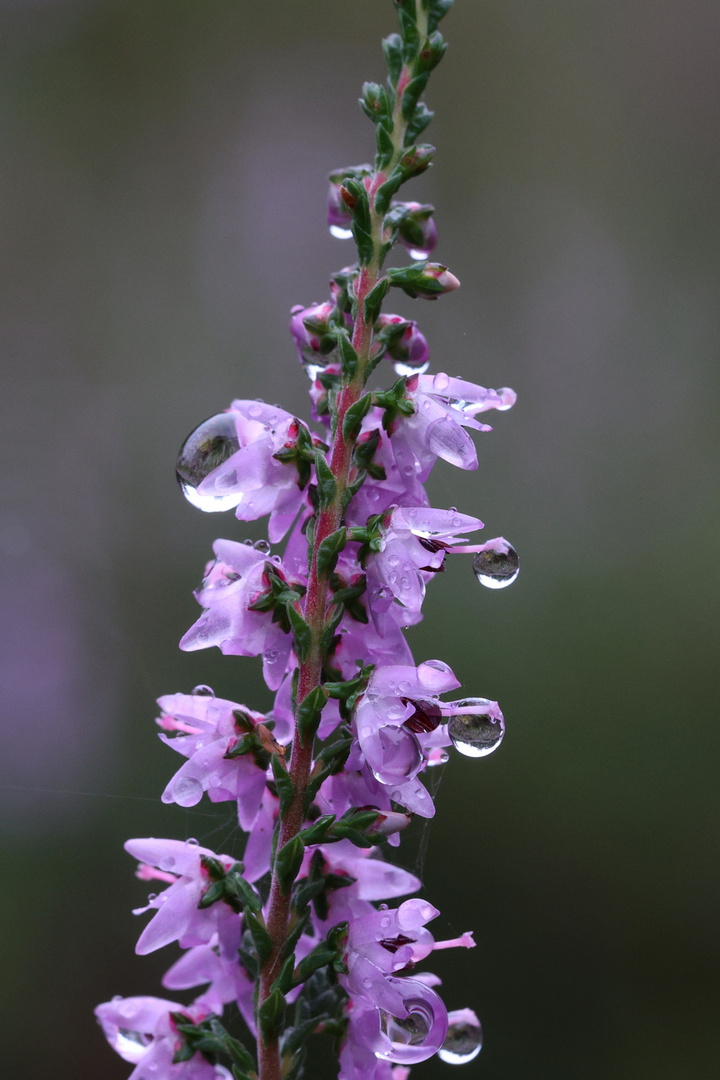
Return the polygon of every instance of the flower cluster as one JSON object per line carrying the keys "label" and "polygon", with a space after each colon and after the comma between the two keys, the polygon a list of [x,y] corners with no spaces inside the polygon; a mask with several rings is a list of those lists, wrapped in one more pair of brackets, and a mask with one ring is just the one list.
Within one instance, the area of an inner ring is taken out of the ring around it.
{"label": "flower cluster", "polygon": [[[136,946],[141,955],[175,943],[183,950],[162,979],[167,991],[197,991],[191,1004],[146,997],[114,999],[96,1010],[112,1047],[135,1066],[131,1080],[277,1080],[300,1076],[308,1035],[325,1032],[337,1039],[340,1080],[407,1080],[410,1066],[437,1053],[447,1062],[469,1061],[481,1048],[481,1025],[468,1007],[449,1013],[436,989],[440,979],[419,968],[435,949],[474,946],[472,934],[437,942],[427,926],[440,912],[419,894],[421,880],[386,860],[413,817],[431,818],[436,810],[423,775],[446,762],[450,746],[473,758],[492,753],[504,736],[504,719],[497,702],[479,697],[448,698],[460,685],[449,665],[440,659],[414,660],[403,631],[420,620],[427,586],[452,555],[470,554],[475,577],[495,589],[517,577],[518,557],[508,541],[469,542],[483,522],[452,507],[431,507],[425,485],[438,459],[468,471],[479,464],[471,432],[490,431],[478,414],[512,407],[516,395],[429,370],[429,346],[413,320],[380,311],[387,290],[396,286],[410,296],[433,299],[460,284],[446,267],[426,261],[438,239],[431,206],[393,199],[402,183],[428,167],[433,149],[416,141],[430,116],[419,95],[445,47],[437,26],[452,0],[396,0],[401,31],[384,42],[390,73],[387,88],[366,83],[361,104],[378,128],[376,164],[339,169],[331,175],[328,222],[335,236],[356,238],[358,261],[333,276],[328,300],[292,310],[290,333],[310,380],[313,425],[261,401],[237,400],[194,430],[179,450],[177,477],[189,502],[206,511],[230,511],[243,523],[268,518],[267,541],[217,540],[196,597],[202,612],[179,643],[187,652],[215,646],[228,656],[260,657],[273,704],[265,713],[217,696],[207,687],[160,697],[159,737],[184,760],[161,794],[164,802],[191,808],[202,800],[233,803],[244,842],[237,854],[216,853],[192,840],[134,839],[125,844],[141,879],[158,889],[136,913],[151,913]],[[257,1057],[224,1027],[222,1016],[236,1007],[256,1042]],[[381,273],[386,253],[399,241],[417,262]],[[388,364],[395,368],[392,387],[379,390],[374,383]]]}

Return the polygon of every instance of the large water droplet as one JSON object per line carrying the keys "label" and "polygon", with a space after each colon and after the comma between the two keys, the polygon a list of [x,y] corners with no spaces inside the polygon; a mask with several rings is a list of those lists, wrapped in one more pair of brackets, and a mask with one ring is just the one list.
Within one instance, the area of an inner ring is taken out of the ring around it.
{"label": "large water droplet", "polygon": [[513,583],[518,576],[520,567],[518,554],[512,546],[502,538],[488,542],[491,546],[486,546],[474,555],[472,564],[474,572],[479,582],[486,587],[493,589],[499,589],[504,588]]}
{"label": "large water droplet", "polygon": [[[382,1045],[375,1045],[376,1057],[400,1064],[413,1064],[431,1057],[444,1042],[447,1032],[447,1015],[444,1005],[435,992],[417,980],[387,976],[389,984],[401,994],[407,1014],[404,1018],[398,1018],[380,1009],[380,1026],[383,1037]],[[390,1041],[389,1048],[385,1039]]]}
{"label": "large water droplet", "polygon": [[[371,767],[374,774],[381,783],[390,784],[401,782],[414,777],[422,766],[424,759],[421,747],[414,734],[402,727],[384,726],[378,732],[377,738],[382,748],[382,765],[377,769]],[[395,792],[391,798],[395,798]]]}
{"label": "large water droplet", "polygon": [[223,511],[238,505],[242,495],[235,493],[217,496],[199,495],[197,489],[201,482],[240,448],[234,417],[232,413],[224,412],[207,419],[190,434],[181,447],[176,464],[176,475],[184,495],[194,505],[207,512]]}
{"label": "large water droplet", "polygon": [[194,777],[186,776],[182,776],[174,783],[172,791],[174,801],[180,806],[187,807],[194,806],[201,800],[203,792],[203,787],[200,781]]}
{"label": "large water droplet", "polygon": [[452,703],[453,711],[448,720],[448,733],[456,749],[465,756],[478,758],[492,753],[500,744],[505,734],[505,724],[503,715],[496,702],[481,698],[469,698]]}
{"label": "large water droplet", "polygon": [[470,1062],[479,1054],[482,1047],[483,1034],[481,1025],[470,1020],[461,1020],[450,1023],[447,1036],[443,1045],[438,1052],[439,1058],[448,1064],[464,1064]]}
{"label": "large water droplet", "polygon": [[403,1019],[400,1019],[381,1011],[381,1028],[395,1046],[404,1046],[411,1047],[421,1045],[426,1039],[430,1029],[431,1021],[424,1011],[416,1010]]}

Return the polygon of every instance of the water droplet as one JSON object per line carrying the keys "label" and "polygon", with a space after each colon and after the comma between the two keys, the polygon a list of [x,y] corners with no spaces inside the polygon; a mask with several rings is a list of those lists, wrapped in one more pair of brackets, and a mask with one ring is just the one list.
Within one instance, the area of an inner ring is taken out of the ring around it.
{"label": "water droplet", "polygon": [[159,863],[159,867],[162,871],[169,872],[173,870],[176,861],[174,857],[169,855],[166,855],[161,858]]}
{"label": "water droplet", "polygon": [[479,582],[486,587],[493,589],[499,589],[504,588],[513,583],[518,576],[520,567],[518,553],[505,539],[500,538],[490,542],[491,548],[486,545],[483,550],[475,553],[472,563],[473,570]]}
{"label": "water droplet", "polygon": [[199,684],[192,689],[191,694],[195,696],[215,697],[215,692],[210,686],[203,684]]}
{"label": "water droplet", "polygon": [[[391,922],[390,917],[383,917],[380,921],[381,927],[386,928],[390,926]],[[385,910],[387,910],[387,905],[385,905]]]}
{"label": "water droplet", "polygon": [[389,909],[389,905],[388,904],[383,902],[383,903],[379,904],[379,910],[385,911]]}
{"label": "water droplet", "polygon": [[240,449],[234,415],[228,411],[207,419],[190,434],[181,447],[176,464],[176,475],[184,495],[194,505],[207,512],[223,511],[236,506],[242,497],[238,493],[216,496],[198,494],[196,489],[213,471]]}
{"label": "water droplet", "polygon": [[438,1053],[439,1058],[448,1064],[464,1064],[470,1062],[481,1052],[483,1036],[482,1026],[469,1020],[451,1022],[446,1039]]}
{"label": "water droplet", "polygon": [[443,372],[438,372],[433,379],[433,390],[437,392],[443,392],[448,388],[450,381],[449,376]]}
{"label": "water droplet", "polygon": [[[376,738],[380,745],[382,756],[382,764],[377,770],[371,767],[374,774],[381,783],[390,784],[401,783],[416,776],[425,760],[419,743],[415,735],[403,727],[383,726],[377,733]],[[392,799],[400,798],[400,792],[393,792]]]}
{"label": "water droplet", "polygon": [[158,1066],[157,1062],[153,1061],[152,1061],[148,1063],[147,1068],[149,1072],[155,1072],[158,1070]]}
{"label": "water droplet", "polygon": [[271,546],[268,541],[262,539],[258,539],[254,544],[254,548],[259,552],[264,554],[268,554],[271,550]]}
{"label": "water droplet", "polygon": [[420,261],[426,261],[430,253],[431,252],[427,250],[410,248],[408,251],[410,256],[413,260]]}
{"label": "water droplet", "polygon": [[414,366],[410,364],[396,361],[393,366],[397,375],[403,377],[408,377],[417,374],[425,374],[429,368],[430,364],[428,360],[420,366]]}
{"label": "water droplet", "polygon": [[148,904],[152,904],[153,901],[157,899],[157,893],[149,893],[147,899]]}
{"label": "water droplet", "polygon": [[180,806],[187,807],[194,806],[201,800],[203,792],[203,787],[200,781],[194,777],[186,776],[182,776],[174,783],[172,791],[174,801]]}
{"label": "water droplet", "polygon": [[196,838],[192,837],[186,840],[186,845],[193,846],[199,846],[199,842]]}
{"label": "water droplet", "polygon": [[456,749],[465,756],[478,758],[490,755],[500,744],[505,734],[505,723],[503,715],[496,702],[481,698],[470,698],[451,703],[453,707],[452,713],[448,713],[448,733]]}
{"label": "water droplet", "polygon": [[363,987],[368,990],[371,989],[372,985],[372,980],[369,978],[363,978],[362,983]]}
{"label": "water droplet", "polygon": [[351,229],[347,229],[333,224],[329,226],[329,231],[333,237],[341,239],[348,239],[352,238],[353,234]]}

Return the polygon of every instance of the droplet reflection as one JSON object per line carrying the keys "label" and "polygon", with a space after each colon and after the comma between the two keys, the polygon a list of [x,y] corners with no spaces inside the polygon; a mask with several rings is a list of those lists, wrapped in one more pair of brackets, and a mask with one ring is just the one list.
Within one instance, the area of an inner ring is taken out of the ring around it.
{"label": "droplet reflection", "polygon": [[496,589],[505,588],[514,582],[518,576],[520,567],[517,551],[502,537],[488,542],[483,549],[474,555],[472,564],[474,572],[479,582],[487,588]]}
{"label": "droplet reflection", "polygon": [[450,704],[444,712],[448,717],[448,733],[455,748],[465,756],[477,758],[489,755],[500,745],[505,733],[505,723],[503,715],[497,703],[483,698],[468,698]]}
{"label": "droplet reflection", "polygon": [[[438,1052],[439,1058],[448,1064],[464,1064],[470,1062],[479,1054],[482,1047],[483,1035],[481,1024],[471,1009],[465,1009],[449,1016],[450,1023],[447,1036],[443,1045]],[[455,1014],[458,1018],[452,1019]]]}
{"label": "droplet reflection", "polygon": [[237,506],[241,496],[238,492],[217,496],[200,495],[197,490],[201,482],[240,448],[234,416],[227,411],[211,417],[198,426],[187,438],[180,449],[176,465],[176,473],[182,492],[193,505],[206,512],[223,511]]}

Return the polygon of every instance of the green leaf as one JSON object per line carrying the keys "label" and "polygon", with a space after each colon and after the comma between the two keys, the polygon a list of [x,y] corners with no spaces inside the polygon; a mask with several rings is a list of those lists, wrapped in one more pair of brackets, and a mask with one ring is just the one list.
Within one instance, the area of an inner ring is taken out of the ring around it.
{"label": "green leaf", "polygon": [[224,881],[226,897],[236,897],[240,908],[248,908],[254,912],[259,912],[262,908],[262,901],[259,895],[252,885],[242,876],[242,863],[236,863],[228,872]]}
{"label": "green leaf", "polygon": [[347,539],[347,528],[343,525],[320,542],[317,551],[316,565],[319,576],[330,574],[334,571],[339,555],[345,547]]}
{"label": "green leaf", "polygon": [[361,424],[371,407],[372,403],[372,394],[366,393],[349,407],[346,412],[343,421],[343,437],[346,442],[354,442],[360,431]]}
{"label": "green leaf", "polygon": [[[387,278],[383,276],[366,297],[364,304],[364,313],[367,320],[374,323],[377,319],[380,312],[383,300],[388,291],[390,284]],[[387,185],[382,185],[381,192]]]}
{"label": "green leaf", "polygon": [[358,355],[354,348],[346,331],[338,333],[338,344],[341,357],[342,371],[345,378],[352,381],[356,375],[358,363]]}
{"label": "green leaf", "polygon": [[278,988],[283,994],[287,994],[293,987],[293,975],[295,967],[295,957],[292,952],[287,958],[283,964],[280,975],[275,979],[271,987],[271,991]]}
{"label": "green leaf", "polygon": [[322,686],[316,686],[299,704],[297,710],[297,724],[300,734],[302,746],[308,745],[313,740],[319,724],[322,711],[327,701],[328,694]]}
{"label": "green leaf", "polygon": [[335,815],[330,814],[319,817],[313,824],[307,828],[302,830],[298,835],[302,838],[304,845],[307,847],[323,843],[331,826],[335,820]]}
{"label": "green leaf", "polygon": [[279,1034],[282,1029],[286,1007],[286,999],[280,990],[274,989],[260,1006],[258,1010],[258,1023],[261,1036],[266,1047],[276,1042]]}
{"label": "green leaf", "polygon": [[286,814],[292,800],[295,788],[292,780],[286,768],[277,755],[274,752],[271,757],[271,764],[276,787],[280,801],[280,815],[282,818]]}
{"label": "green leaf", "polygon": [[300,836],[296,836],[284,844],[282,848],[277,852],[275,862],[275,869],[281,892],[285,897],[289,895],[302,863],[305,848]]}
{"label": "green leaf", "polygon": [[223,880],[213,882],[203,893],[198,903],[198,909],[203,910],[224,899],[225,895],[225,888]]}
{"label": "green leaf", "polygon": [[235,1080],[257,1080],[257,1075],[252,1076],[247,1072],[243,1070],[236,1066],[232,1066],[232,1075]]}
{"label": "green leaf", "polygon": [[302,616],[295,608],[293,602],[287,602],[286,609],[288,618],[295,641],[295,646],[296,652],[301,663],[306,659],[312,643],[312,634],[309,626]]}
{"label": "green leaf", "polygon": [[272,952],[272,939],[263,922],[250,910],[246,910],[244,917],[245,923],[252,936],[258,958],[259,966],[261,969]]}
{"label": "green leaf", "polygon": [[403,58],[403,41],[399,34],[394,33],[386,37],[382,42],[382,46],[388,67],[391,83],[396,84],[402,68]]}

